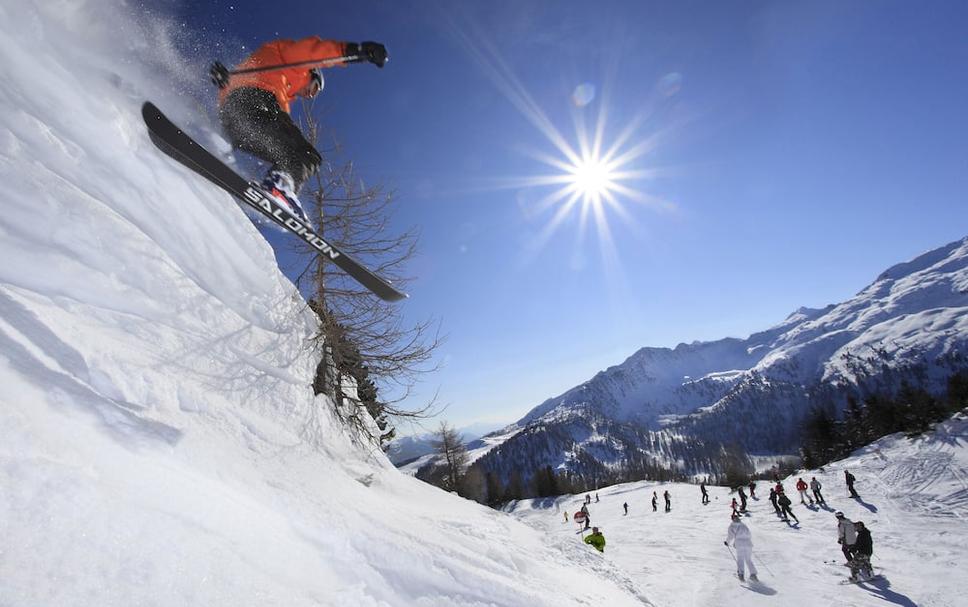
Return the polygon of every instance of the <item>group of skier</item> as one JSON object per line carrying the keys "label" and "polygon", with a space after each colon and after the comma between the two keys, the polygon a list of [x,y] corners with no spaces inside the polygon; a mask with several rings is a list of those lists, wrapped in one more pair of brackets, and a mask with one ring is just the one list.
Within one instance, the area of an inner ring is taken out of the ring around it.
{"label": "group of skier", "polygon": [[[838,542],[851,572],[849,581],[854,582],[872,577],[873,571],[870,560],[873,553],[873,544],[871,534],[862,521],[853,522],[846,518],[843,512],[837,512],[838,530]],[[735,489],[740,501],[735,496],[731,501],[731,520],[724,543],[730,550],[736,562],[738,579],[743,580],[747,579],[756,583],[758,572],[753,560],[753,543],[751,530],[743,521],[743,515],[747,513],[747,496],[742,486]],[[827,503],[822,494],[822,484],[813,476],[809,482],[800,476],[795,484],[800,497],[801,504],[810,506],[819,505],[826,507]],[[790,517],[799,525],[799,520],[791,509],[792,502],[786,493],[781,482],[777,480],[770,490],[770,501],[777,515],[788,522]],[[591,527],[592,533],[583,541],[604,553],[605,539],[598,527]],[[583,530],[589,529],[590,519],[587,507],[591,500],[589,495],[575,515],[575,521],[585,524]],[[845,471],[845,478],[850,495],[857,496],[852,484],[857,481],[850,473]],[[709,492],[704,482],[700,486],[702,504],[709,504]],[[666,513],[671,511],[671,494],[666,489],[663,493]],[[653,490],[652,501],[653,512],[658,511],[658,492]],[[756,483],[751,481],[746,487],[751,497],[757,499],[755,495]],[[630,509],[627,501],[622,504],[625,516]],[[566,522],[569,516],[565,513]]]}
{"label": "group of skier", "polygon": [[[853,522],[846,518],[843,512],[836,512],[838,523],[838,540],[851,572],[849,580],[853,582],[859,581],[861,573],[866,579],[874,576],[870,560],[874,550],[871,534],[862,521]],[[752,537],[749,530],[742,521],[742,516],[746,511],[746,500],[741,486],[736,490],[743,503],[738,505],[735,497],[731,503],[732,511],[730,524],[725,544],[734,546],[738,578],[744,580],[745,569],[749,569],[751,580],[756,581],[757,572],[752,560]],[[812,506],[816,505],[828,506],[822,494],[822,484],[813,476],[809,484],[800,476],[796,484],[802,504]],[[769,499],[777,515],[783,517],[786,522],[791,516],[799,525],[799,521],[792,511],[791,501],[784,491],[782,484],[777,480],[776,485],[771,487]],[[860,498],[853,486],[857,479],[848,471],[845,471],[845,479],[850,496]],[[701,484],[702,503],[708,503],[708,493],[704,484]],[[752,482],[749,489],[752,495],[755,488]],[[812,491],[812,497],[807,493],[808,489]]]}

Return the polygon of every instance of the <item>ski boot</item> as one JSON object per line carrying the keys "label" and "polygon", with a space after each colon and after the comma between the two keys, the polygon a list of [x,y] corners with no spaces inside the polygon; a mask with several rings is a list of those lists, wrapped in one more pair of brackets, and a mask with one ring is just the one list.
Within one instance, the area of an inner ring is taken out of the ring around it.
{"label": "ski boot", "polygon": [[757,582],[759,581],[757,576],[756,574],[752,574],[749,576],[749,580],[752,582]]}
{"label": "ski boot", "polygon": [[261,187],[278,202],[286,210],[297,219],[308,226],[313,227],[296,194],[294,182],[289,174],[277,169],[270,169],[266,176],[261,183]]}
{"label": "ski boot", "polygon": [[737,572],[737,576],[740,581],[744,581],[745,579],[745,577],[743,573],[739,572]]}

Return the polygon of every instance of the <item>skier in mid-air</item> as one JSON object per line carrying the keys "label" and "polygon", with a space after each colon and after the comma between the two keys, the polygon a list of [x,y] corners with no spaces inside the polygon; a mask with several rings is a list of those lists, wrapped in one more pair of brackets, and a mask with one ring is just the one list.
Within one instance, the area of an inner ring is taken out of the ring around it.
{"label": "skier in mid-air", "polygon": [[735,549],[735,558],[737,566],[737,576],[740,580],[744,580],[745,574],[745,567],[749,567],[750,581],[758,581],[757,574],[757,570],[752,559],[752,550],[753,546],[751,533],[749,529],[741,520],[740,515],[734,512],[731,516],[731,523],[728,528],[727,537],[723,544],[729,547],[731,541]]}
{"label": "skier in mid-air", "polygon": [[246,73],[231,73],[220,64],[214,64],[211,76],[220,89],[218,98],[220,121],[234,148],[250,153],[270,164],[261,187],[300,219],[308,223],[308,219],[298,198],[298,192],[303,183],[318,170],[322,158],[290,117],[290,103],[299,97],[313,98],[322,90],[324,81],[320,68],[354,62],[370,62],[382,68],[389,59],[383,44],[372,42],[355,43],[329,40],[314,36],[298,40],[281,39],[268,42],[259,47],[236,67],[236,71],[257,70]]}

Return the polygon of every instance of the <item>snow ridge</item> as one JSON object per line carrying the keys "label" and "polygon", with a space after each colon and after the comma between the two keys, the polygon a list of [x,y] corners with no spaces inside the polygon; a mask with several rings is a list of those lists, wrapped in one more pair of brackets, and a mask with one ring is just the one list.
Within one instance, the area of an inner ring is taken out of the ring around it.
{"label": "snow ridge", "polygon": [[234,200],[157,152],[148,139],[140,117],[140,104],[148,98],[222,154],[226,147],[198,109],[213,102],[186,83],[205,81],[204,60],[185,59],[171,40],[183,30],[116,0],[28,0],[0,4],[0,175],[4,213],[0,213],[0,506],[0,606],[252,605],[642,605],[641,595],[607,562],[595,569],[614,572],[613,579],[569,564],[588,557],[580,546],[547,544],[540,534],[509,517],[442,492],[397,472],[379,450],[352,434],[335,418],[333,403],[310,390],[317,356],[306,347],[316,322],[294,286],[279,272],[272,250]]}

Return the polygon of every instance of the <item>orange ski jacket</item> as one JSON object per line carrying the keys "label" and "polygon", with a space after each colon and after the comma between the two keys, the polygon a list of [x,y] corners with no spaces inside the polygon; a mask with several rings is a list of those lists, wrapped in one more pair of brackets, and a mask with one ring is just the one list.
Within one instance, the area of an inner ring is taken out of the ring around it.
{"label": "orange ski jacket", "polygon": [[[243,69],[316,60],[323,61],[340,57],[345,55],[346,43],[341,41],[326,40],[313,36],[298,40],[281,39],[265,43],[238,65],[235,69]],[[219,91],[219,105],[223,104],[227,96],[234,90],[244,87],[252,87],[262,89],[273,93],[284,112],[290,113],[290,104],[309,83],[311,65],[302,67],[291,68],[231,76],[227,86]]]}

